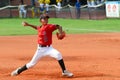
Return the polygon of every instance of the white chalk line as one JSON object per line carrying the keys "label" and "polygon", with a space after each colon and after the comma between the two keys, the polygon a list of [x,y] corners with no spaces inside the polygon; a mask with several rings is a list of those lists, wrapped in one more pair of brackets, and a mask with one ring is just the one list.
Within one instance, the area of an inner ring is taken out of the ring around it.
{"label": "white chalk line", "polygon": [[114,30],[102,30],[98,29],[100,30],[96,29],[86,29],[74,28],[65,28],[66,31],[70,31],[68,30],[73,31],[86,31],[99,32],[120,32],[120,31]]}

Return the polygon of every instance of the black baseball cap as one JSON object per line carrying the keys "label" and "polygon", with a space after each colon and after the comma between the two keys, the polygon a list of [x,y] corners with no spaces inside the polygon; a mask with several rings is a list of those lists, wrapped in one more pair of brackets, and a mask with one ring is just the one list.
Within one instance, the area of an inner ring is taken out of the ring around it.
{"label": "black baseball cap", "polygon": [[40,21],[42,19],[46,19],[47,17],[47,19],[51,18],[47,15],[41,15],[40,17]]}

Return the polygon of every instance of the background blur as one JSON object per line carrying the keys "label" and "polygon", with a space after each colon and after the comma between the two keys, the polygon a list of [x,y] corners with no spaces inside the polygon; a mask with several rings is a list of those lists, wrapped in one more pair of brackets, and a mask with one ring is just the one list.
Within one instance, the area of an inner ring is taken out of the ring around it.
{"label": "background blur", "polygon": [[[105,1],[120,1],[118,0],[81,0],[81,8],[80,19],[104,19],[106,18],[105,5]],[[12,18],[10,17],[19,17],[18,6],[20,2],[24,2],[22,3],[27,5],[26,10],[27,8],[27,17],[30,18],[32,17],[31,4],[31,0],[0,0],[0,18],[8,17]],[[51,17],[58,18],[68,18],[75,19],[76,17],[76,13],[75,9],[76,11],[75,6],[76,0],[62,0],[61,4],[62,6],[61,10],[59,11],[58,12],[56,5],[55,7],[56,3],[57,5],[56,0],[51,0],[50,6],[51,5],[49,8],[50,10],[49,14]],[[36,7],[39,8],[39,4],[36,4]],[[90,5],[89,4],[93,6],[91,7],[87,6]]]}

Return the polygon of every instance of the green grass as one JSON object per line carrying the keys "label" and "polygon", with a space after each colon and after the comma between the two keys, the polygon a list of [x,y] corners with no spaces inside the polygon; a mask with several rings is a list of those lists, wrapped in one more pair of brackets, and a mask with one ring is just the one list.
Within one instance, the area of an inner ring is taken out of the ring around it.
{"label": "green grass", "polygon": [[16,18],[12,18],[10,19],[0,19],[0,24],[1,22],[0,27],[0,35],[27,35],[36,34],[36,31],[34,29],[27,27],[23,27],[21,23],[23,22],[21,21],[26,21],[31,23],[37,25],[37,21],[38,23],[37,19],[22,19]]}
{"label": "green grass", "polygon": [[[66,33],[71,34],[89,33],[93,33],[108,32],[120,32],[120,19],[113,19],[97,20],[85,20],[69,19],[52,18],[48,21],[50,22],[48,23],[57,24],[61,25],[66,32]],[[29,23],[36,25],[40,25],[39,20],[38,18],[33,18],[35,19],[29,18],[25,19],[13,18],[3,18],[1,19],[0,20],[0,36],[11,35],[32,35],[37,34],[36,30],[33,29],[29,27],[24,27],[21,25],[22,21],[27,21]]]}

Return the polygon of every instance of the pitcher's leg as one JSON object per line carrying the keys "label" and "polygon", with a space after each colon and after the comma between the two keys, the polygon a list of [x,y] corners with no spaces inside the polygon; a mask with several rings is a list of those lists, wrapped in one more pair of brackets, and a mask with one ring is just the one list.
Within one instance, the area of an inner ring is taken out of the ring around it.
{"label": "pitcher's leg", "polygon": [[58,62],[62,70],[63,73],[66,69],[64,62],[64,60],[62,59],[60,60],[58,60]]}
{"label": "pitcher's leg", "polygon": [[32,59],[29,63],[26,64],[26,67],[29,68],[33,67],[40,59],[43,55],[43,54],[40,49],[37,49],[37,50]]}
{"label": "pitcher's leg", "polygon": [[65,66],[64,61],[60,52],[55,49],[51,47],[49,51],[50,54],[49,55],[54,58],[57,59],[60,66],[62,70],[62,74],[63,76],[72,77],[73,75],[73,73],[72,73],[68,71],[67,71]]}
{"label": "pitcher's leg", "polygon": [[37,50],[31,61],[23,66],[18,68],[11,73],[11,76],[15,76],[28,69],[34,66],[39,60],[43,55],[41,53],[40,49],[37,49]]}

